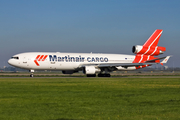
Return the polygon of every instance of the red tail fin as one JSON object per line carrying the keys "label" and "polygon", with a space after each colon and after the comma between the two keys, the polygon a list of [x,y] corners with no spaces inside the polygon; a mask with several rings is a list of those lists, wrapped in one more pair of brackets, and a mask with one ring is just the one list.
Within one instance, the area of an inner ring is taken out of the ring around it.
{"label": "red tail fin", "polygon": [[156,56],[165,52],[163,51],[166,51],[166,48],[164,47],[157,46],[158,43],[162,33],[162,30],[158,30],[159,29],[155,30],[155,31],[144,44],[143,46],[139,45],[133,46],[133,53],[137,54],[141,54],[146,55]]}
{"label": "red tail fin", "polygon": [[[154,32],[144,44],[143,46],[138,45],[134,46],[133,47],[133,53],[137,54],[136,55],[135,59],[134,59],[133,63],[143,63],[149,60],[157,59],[153,56],[156,56],[160,54],[165,53],[163,52],[167,49],[165,47],[161,47],[157,46],[163,30],[158,29],[154,31]],[[146,67],[147,65],[143,66],[136,67],[138,68],[136,69]],[[153,62],[159,63],[161,61],[157,60]]]}
{"label": "red tail fin", "polygon": [[164,30],[160,30],[159,29],[155,30],[155,31],[144,44],[143,46],[146,47],[157,46],[158,43],[160,38],[163,31]]}

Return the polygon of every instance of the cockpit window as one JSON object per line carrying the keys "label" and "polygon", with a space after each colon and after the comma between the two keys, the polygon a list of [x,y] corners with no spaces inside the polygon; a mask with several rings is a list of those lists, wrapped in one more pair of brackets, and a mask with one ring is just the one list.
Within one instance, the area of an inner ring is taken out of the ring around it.
{"label": "cockpit window", "polygon": [[19,59],[19,57],[11,57],[11,59]]}

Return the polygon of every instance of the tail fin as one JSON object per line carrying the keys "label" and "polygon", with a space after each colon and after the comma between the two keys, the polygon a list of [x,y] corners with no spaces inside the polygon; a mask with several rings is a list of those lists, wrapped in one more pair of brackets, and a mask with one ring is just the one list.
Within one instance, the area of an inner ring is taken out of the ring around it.
{"label": "tail fin", "polygon": [[158,29],[154,31],[154,32],[144,44],[143,47],[146,47],[157,46],[160,38],[163,31],[163,30]]}
{"label": "tail fin", "polygon": [[166,48],[164,47],[157,46],[163,30],[160,30],[159,29],[155,30],[155,31],[144,44],[143,46],[139,45],[133,46],[133,53],[137,54],[141,54],[146,55],[156,56],[160,54],[161,54],[165,53],[163,52],[166,51]]}
{"label": "tail fin", "polygon": [[[160,54],[163,54],[166,49],[167,48],[163,47],[157,46],[163,30],[158,29],[154,31],[154,32],[144,44],[143,46],[139,45],[133,46],[133,53],[137,54],[136,55],[135,59],[134,59],[133,63],[148,63],[146,62],[155,63],[160,63],[162,64],[167,62],[170,57],[170,56],[165,57],[161,58],[157,58],[153,57],[156,56]],[[145,65],[136,67],[136,69],[142,68],[145,67],[150,66],[150,63],[149,65]],[[161,59],[165,59],[161,62],[160,61]]]}

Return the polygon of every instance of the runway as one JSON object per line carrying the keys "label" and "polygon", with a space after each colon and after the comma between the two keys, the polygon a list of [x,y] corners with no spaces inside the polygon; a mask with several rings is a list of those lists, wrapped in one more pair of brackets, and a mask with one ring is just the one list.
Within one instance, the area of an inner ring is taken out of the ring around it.
{"label": "runway", "polygon": [[43,79],[44,78],[84,78],[82,79],[91,78],[95,78],[99,79],[104,78],[110,78],[108,79],[115,78],[180,78],[180,76],[122,76],[120,77],[0,77],[0,79],[3,78],[32,78],[30,79],[38,78],[42,79],[41,78]]}

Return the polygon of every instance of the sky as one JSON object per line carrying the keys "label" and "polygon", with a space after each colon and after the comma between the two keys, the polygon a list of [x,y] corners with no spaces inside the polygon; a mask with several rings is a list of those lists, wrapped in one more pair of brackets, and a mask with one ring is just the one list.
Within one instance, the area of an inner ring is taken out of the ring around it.
{"label": "sky", "polygon": [[156,29],[164,29],[158,45],[161,46],[166,47],[167,51],[159,57],[170,55],[174,56],[165,64],[170,67],[180,67],[180,52],[179,48],[180,40],[180,1],[178,0],[136,0],[0,0],[0,67],[9,66],[7,62],[10,57],[16,54],[26,52],[74,52],[91,53],[89,52],[98,53],[106,53],[127,54],[134,55],[132,52],[132,46],[137,45],[143,45],[145,42]]}

